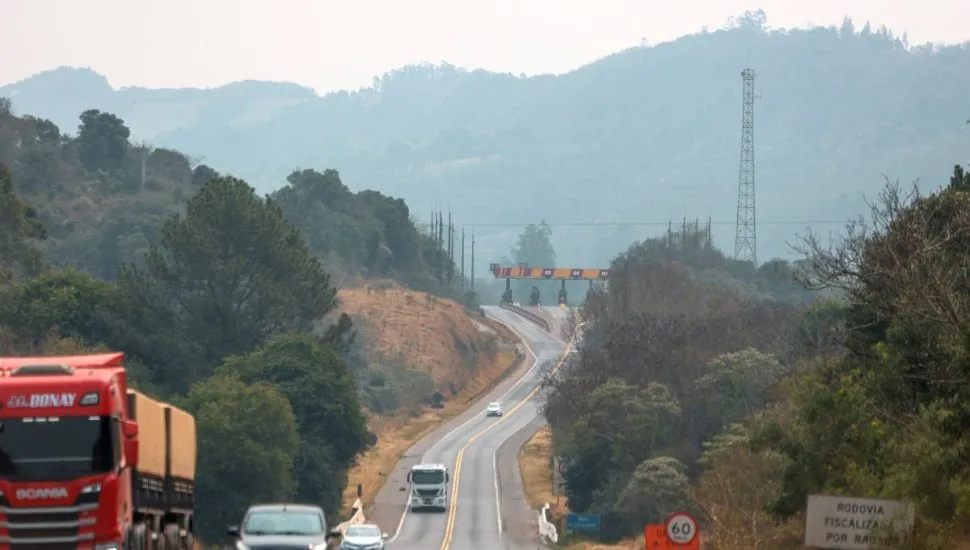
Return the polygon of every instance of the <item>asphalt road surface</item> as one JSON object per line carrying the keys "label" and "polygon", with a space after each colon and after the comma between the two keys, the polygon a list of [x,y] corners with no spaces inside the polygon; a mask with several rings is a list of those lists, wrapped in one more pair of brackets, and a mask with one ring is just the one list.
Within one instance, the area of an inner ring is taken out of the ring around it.
{"label": "asphalt road surface", "polygon": [[[542,395],[536,391],[544,374],[556,364],[564,350],[557,328],[548,333],[526,319],[499,307],[484,307],[488,316],[505,324],[518,333],[528,348],[525,359],[516,373],[471,407],[469,411],[440,428],[412,447],[397,465],[377,497],[367,520],[377,522],[390,535],[387,546],[393,550],[533,550],[541,547],[534,514],[525,502],[516,457],[520,446],[543,425],[540,410]],[[419,462],[447,464],[451,472],[449,509],[445,512],[416,512],[407,508],[407,484],[404,476],[411,466]],[[503,417],[484,417],[485,405],[491,401],[501,401],[505,413]],[[546,317],[556,321],[564,317],[564,312],[545,308]]]}

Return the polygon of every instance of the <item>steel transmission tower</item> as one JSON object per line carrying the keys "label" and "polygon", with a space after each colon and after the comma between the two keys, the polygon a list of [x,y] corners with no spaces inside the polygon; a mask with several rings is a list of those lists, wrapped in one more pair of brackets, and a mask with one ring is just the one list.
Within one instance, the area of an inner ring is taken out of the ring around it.
{"label": "steel transmission tower", "polygon": [[757,265],[755,190],[754,129],[754,109],[755,95],[754,86],[755,72],[749,68],[742,71],[743,87],[743,103],[737,210],[736,227],[735,258],[742,261],[749,261]]}

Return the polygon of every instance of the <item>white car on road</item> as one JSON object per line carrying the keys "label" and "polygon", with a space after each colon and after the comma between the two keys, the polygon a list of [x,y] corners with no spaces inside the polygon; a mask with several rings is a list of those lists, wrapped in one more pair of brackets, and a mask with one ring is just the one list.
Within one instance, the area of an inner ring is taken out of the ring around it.
{"label": "white car on road", "polygon": [[503,414],[502,408],[500,402],[493,402],[489,403],[486,409],[486,416],[502,416]]}
{"label": "white car on road", "polygon": [[374,524],[360,524],[348,526],[340,546],[340,550],[384,550],[385,546],[385,540],[389,536],[385,533],[382,533],[379,527]]}

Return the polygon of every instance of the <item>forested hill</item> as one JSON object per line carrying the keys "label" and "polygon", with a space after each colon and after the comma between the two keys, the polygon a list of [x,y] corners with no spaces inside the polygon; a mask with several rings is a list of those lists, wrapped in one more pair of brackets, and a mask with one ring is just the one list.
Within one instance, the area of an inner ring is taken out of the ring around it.
{"label": "forested hill", "polygon": [[[165,224],[174,213],[185,213],[186,201],[199,192],[203,184],[220,175],[206,164],[197,164],[176,150],[148,148],[129,143],[130,130],[122,119],[110,113],[89,109],[74,118],[79,137],[67,137],[51,121],[32,116],[16,116],[10,112],[10,101],[0,97],[0,166],[8,168],[17,194],[28,203],[47,236],[39,245],[48,259],[57,266],[72,266],[106,280],[115,279],[119,264],[141,261],[151,245],[160,240]],[[448,284],[434,275],[447,272],[448,261],[430,237],[416,228],[405,201],[370,190],[350,192],[335,170],[298,169],[280,181],[286,183],[271,195],[289,223],[303,232],[312,254],[321,259],[337,286],[352,284],[364,278],[392,278],[419,291],[447,292]]]}
{"label": "forested hill", "polygon": [[[811,221],[843,220],[864,210],[863,193],[877,193],[887,175],[890,179],[943,181],[954,158],[966,158],[970,135],[964,123],[970,114],[970,47],[912,47],[888,31],[854,27],[848,20],[842,27],[770,32],[757,16],[749,16],[733,28],[687,36],[670,43],[629,49],[560,76],[519,77],[443,66],[407,67],[379,77],[371,89],[318,96],[296,85],[244,82],[209,90],[113,90],[101,76],[80,70],[60,70],[0,89],[0,95],[12,96],[15,108],[63,123],[80,107],[71,100],[117,113],[131,123],[134,137],[187,152],[236,173],[267,191],[279,185],[294,165],[339,166],[351,189],[371,187],[403,198],[423,213],[435,201],[450,203],[459,219],[486,224],[550,221],[556,249],[576,251],[564,263],[602,265],[631,240],[661,233],[669,220],[713,217],[715,242],[732,250],[739,143],[742,69],[749,65],[757,71],[756,144],[760,258],[786,254],[788,242]],[[479,258],[498,258],[522,227],[479,226]],[[558,224],[616,220],[647,222],[640,226],[565,227]],[[842,224],[814,224],[820,231],[838,230]],[[75,98],[62,90],[79,90]]]}

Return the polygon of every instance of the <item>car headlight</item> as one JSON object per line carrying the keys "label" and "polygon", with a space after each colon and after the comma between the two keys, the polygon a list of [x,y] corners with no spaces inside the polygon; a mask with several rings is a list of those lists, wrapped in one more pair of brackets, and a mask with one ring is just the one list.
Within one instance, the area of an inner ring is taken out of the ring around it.
{"label": "car headlight", "polygon": [[113,542],[109,542],[111,543],[106,543],[98,544],[93,548],[96,550],[122,550],[121,544]]}
{"label": "car headlight", "polygon": [[248,546],[246,545],[241,541],[237,541],[235,546],[237,550],[250,550]]}

